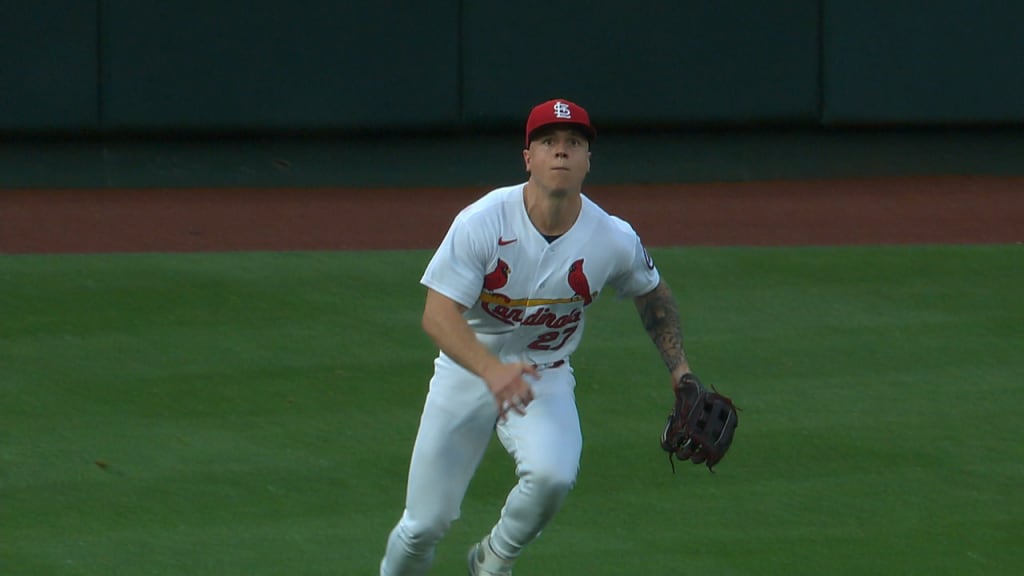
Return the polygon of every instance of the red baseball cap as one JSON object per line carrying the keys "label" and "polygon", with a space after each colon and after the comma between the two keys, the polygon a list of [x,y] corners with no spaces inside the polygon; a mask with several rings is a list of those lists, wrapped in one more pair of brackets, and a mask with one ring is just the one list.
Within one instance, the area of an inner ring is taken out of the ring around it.
{"label": "red baseball cap", "polygon": [[532,134],[539,129],[554,124],[566,124],[574,126],[582,130],[589,140],[593,140],[596,135],[596,131],[591,124],[587,110],[568,100],[562,99],[553,99],[540,104],[534,107],[529,115],[526,126],[526,146],[529,147]]}

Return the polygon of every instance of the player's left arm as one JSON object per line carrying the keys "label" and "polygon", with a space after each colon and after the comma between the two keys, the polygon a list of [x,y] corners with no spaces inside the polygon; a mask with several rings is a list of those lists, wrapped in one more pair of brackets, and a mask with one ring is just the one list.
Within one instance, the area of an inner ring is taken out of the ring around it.
{"label": "player's left arm", "polygon": [[690,371],[683,345],[683,337],[678,305],[669,285],[663,280],[652,290],[633,299],[644,327],[661,356],[672,376],[673,382],[678,382],[682,375]]}

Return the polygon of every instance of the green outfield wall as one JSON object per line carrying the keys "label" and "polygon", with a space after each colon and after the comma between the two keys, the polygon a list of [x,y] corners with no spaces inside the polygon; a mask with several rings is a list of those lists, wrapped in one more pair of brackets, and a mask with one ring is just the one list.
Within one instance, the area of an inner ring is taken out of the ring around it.
{"label": "green outfield wall", "polygon": [[876,0],[824,0],[822,7],[823,64],[822,69],[822,122],[829,124],[937,124],[1020,123],[1024,118],[1024,2],[973,2],[966,0],[945,0],[940,2]]}
{"label": "green outfield wall", "polygon": [[1024,20],[1024,4],[869,0],[597,1],[587,4],[540,1],[433,0],[429,2],[298,0],[291,2],[177,0],[0,0],[0,132],[140,132],[461,130],[519,123],[527,105],[555,95],[580,100],[607,126],[894,125],[1000,124],[1024,121],[1024,41],[1017,24]]}
{"label": "green outfield wall", "polygon": [[99,69],[98,34],[99,0],[0,0],[0,130],[38,130],[42,129],[90,130],[99,129]]}

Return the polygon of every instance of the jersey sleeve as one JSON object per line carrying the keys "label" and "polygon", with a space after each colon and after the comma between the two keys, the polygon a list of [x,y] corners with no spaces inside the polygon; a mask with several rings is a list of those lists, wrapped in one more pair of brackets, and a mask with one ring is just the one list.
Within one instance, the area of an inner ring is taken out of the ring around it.
{"label": "jersey sleeve", "polygon": [[485,242],[486,226],[474,226],[474,221],[464,215],[459,215],[455,220],[430,261],[421,279],[421,283],[468,308],[475,304],[480,295],[486,266],[490,259],[489,250],[497,244]]}
{"label": "jersey sleeve", "polygon": [[610,283],[620,298],[641,296],[656,288],[660,281],[660,275],[652,259],[644,247],[638,234],[627,224],[623,221],[619,221],[620,227],[628,231],[632,246],[627,252],[626,261],[620,272],[610,279]]}

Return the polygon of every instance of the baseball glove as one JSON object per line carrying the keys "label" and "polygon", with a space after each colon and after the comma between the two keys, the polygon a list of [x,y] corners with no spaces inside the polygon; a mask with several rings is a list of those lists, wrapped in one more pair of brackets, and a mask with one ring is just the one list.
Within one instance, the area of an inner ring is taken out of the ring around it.
{"label": "baseball glove", "polygon": [[731,445],[738,422],[738,412],[731,399],[713,390],[708,392],[694,374],[688,373],[683,375],[674,387],[675,403],[661,438],[661,446],[669,455],[670,464],[675,471],[673,456],[681,461],[689,460],[696,464],[705,464],[710,471],[725,455]]}

